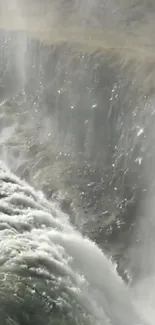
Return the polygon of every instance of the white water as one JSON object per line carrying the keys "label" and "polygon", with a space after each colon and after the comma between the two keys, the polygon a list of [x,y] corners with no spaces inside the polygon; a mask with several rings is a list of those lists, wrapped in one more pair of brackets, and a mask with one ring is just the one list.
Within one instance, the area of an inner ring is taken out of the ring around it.
{"label": "white water", "polygon": [[[83,237],[71,227],[68,221],[68,216],[62,213],[54,202],[47,202],[42,193],[37,193],[27,184],[13,174],[1,164],[0,173],[0,270],[0,313],[5,325],[9,323],[9,319],[12,324],[24,324],[28,320],[27,324],[31,324],[33,312],[33,324],[40,324],[44,315],[46,324],[80,324],[92,324],[99,325],[103,324],[122,325],[132,325],[147,324],[141,320],[135,307],[132,303],[130,292],[116,272],[115,267],[94,243]],[[36,316],[36,307],[41,306],[37,311]]]}
{"label": "white water", "polygon": [[[0,298],[0,318],[2,324],[40,325],[44,323],[51,325],[99,325],[103,324],[120,325],[140,325],[153,324],[153,312],[154,302],[150,289],[153,284],[152,280],[144,286],[143,280],[138,286],[138,293],[135,300],[133,294],[118,275],[113,264],[94,243],[83,237],[70,225],[68,216],[63,214],[54,202],[50,203],[45,199],[42,193],[37,193],[27,184],[22,181],[2,165],[0,171]],[[20,89],[24,87],[26,77],[25,70],[25,54],[28,40],[19,35],[17,41],[15,64],[19,73],[19,83]],[[89,1],[91,7],[87,6],[86,16],[89,17],[94,9],[93,2]],[[21,29],[25,28],[23,19],[18,22],[14,21]],[[15,11],[20,13],[18,2],[15,1]],[[81,12],[84,16],[85,4]],[[9,89],[6,98],[11,96]],[[5,140],[3,134],[0,142]],[[11,132],[5,136],[11,137]],[[5,25],[9,26],[8,20]],[[111,18],[111,9],[109,13]],[[10,129],[13,131],[14,126]],[[146,53],[146,61],[148,56]]]}

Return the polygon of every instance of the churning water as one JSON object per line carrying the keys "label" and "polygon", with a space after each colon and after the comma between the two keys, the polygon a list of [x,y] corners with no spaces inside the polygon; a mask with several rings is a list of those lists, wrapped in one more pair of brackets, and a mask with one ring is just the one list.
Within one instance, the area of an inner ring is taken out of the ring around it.
{"label": "churning water", "polygon": [[47,324],[94,324],[98,325],[105,324],[120,324],[124,325],[139,324],[146,324],[139,316],[135,306],[132,303],[131,295],[121,279],[117,274],[114,266],[112,263],[93,242],[84,237],[69,224],[68,218],[53,202],[49,203],[42,194],[35,191],[24,182],[23,182],[1,164],[0,175],[0,213],[0,245],[1,249],[0,266],[0,302],[1,324],[41,324],[45,322]]}
{"label": "churning water", "polygon": [[51,325],[154,325],[155,315],[155,301],[154,297],[155,269],[154,257],[155,237],[154,207],[155,181],[154,175],[155,139],[154,125],[155,109],[154,103],[155,85],[154,28],[155,6],[154,1],[95,0],[57,0],[36,1],[16,0],[0,1],[0,195],[0,324],[13,325],[39,325],[44,323]]}

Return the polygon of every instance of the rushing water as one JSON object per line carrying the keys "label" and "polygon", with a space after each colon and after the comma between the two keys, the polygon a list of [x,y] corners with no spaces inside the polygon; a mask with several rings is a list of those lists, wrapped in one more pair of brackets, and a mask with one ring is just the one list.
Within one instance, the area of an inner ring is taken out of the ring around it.
{"label": "rushing water", "polygon": [[0,317],[2,324],[19,324],[23,325],[48,323],[53,325],[62,324],[83,325],[87,324],[136,325],[154,325],[155,313],[154,287],[155,277],[154,249],[155,245],[154,200],[154,168],[155,144],[154,119],[155,115],[154,100],[155,89],[154,29],[155,6],[153,1],[141,1],[103,0],[51,1],[6,0],[0,3],[0,158],[2,162],[0,168]]}
{"label": "rushing water", "polygon": [[82,237],[80,233],[76,231],[69,224],[67,215],[64,215],[54,202],[49,203],[45,198],[42,193],[37,193],[29,186],[18,178],[1,164],[0,175],[0,188],[1,192],[0,207],[0,243],[1,247],[0,268],[0,303],[1,324],[41,324],[44,322],[47,324],[81,324],[97,324],[95,325],[108,324],[118,325],[147,324],[140,317],[132,301],[129,291],[125,286],[122,280],[116,273],[114,266],[95,244],[86,238]]}

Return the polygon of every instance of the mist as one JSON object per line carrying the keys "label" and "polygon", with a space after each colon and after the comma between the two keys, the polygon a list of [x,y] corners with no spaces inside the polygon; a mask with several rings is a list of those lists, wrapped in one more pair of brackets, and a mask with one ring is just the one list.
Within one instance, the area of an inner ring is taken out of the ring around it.
{"label": "mist", "polygon": [[[117,261],[120,273],[125,277],[126,268],[134,279],[148,277],[154,273],[153,251],[154,247],[154,240],[147,240],[152,230],[151,238],[154,238],[154,206],[152,197],[154,198],[153,182],[154,166],[154,103],[155,83],[154,26],[155,6],[154,1],[124,1],[118,0],[108,1],[32,1],[0,1],[0,41],[1,45],[0,60],[0,156],[16,174],[30,182],[34,187],[42,189],[49,199],[55,197],[65,211],[69,212],[72,223],[85,234],[94,240]],[[137,268],[137,257],[140,261]]]}

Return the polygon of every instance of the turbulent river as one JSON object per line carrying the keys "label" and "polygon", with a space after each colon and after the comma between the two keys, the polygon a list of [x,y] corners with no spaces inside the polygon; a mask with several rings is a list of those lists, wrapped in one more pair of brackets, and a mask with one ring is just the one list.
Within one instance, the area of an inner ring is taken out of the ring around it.
{"label": "turbulent river", "polygon": [[44,323],[49,325],[154,325],[155,315],[155,300],[154,295],[155,273],[154,251],[155,243],[155,227],[154,208],[155,186],[154,168],[155,158],[155,56],[154,29],[155,7],[154,1],[96,0],[57,0],[30,0],[0,0],[0,323],[5,325],[39,325]]}

